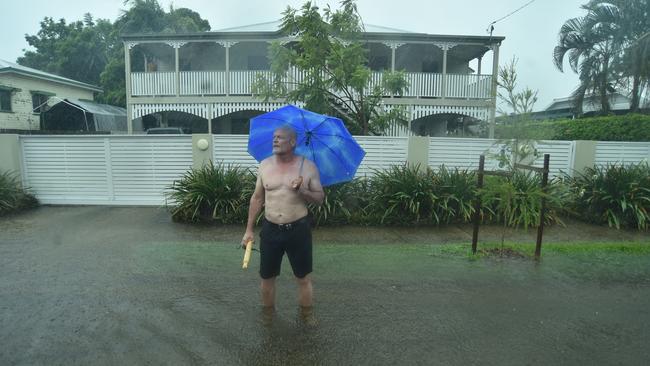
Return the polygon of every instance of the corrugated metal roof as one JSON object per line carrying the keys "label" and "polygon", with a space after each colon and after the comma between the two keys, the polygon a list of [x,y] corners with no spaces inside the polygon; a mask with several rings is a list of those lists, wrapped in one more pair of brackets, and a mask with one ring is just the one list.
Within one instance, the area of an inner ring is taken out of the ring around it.
{"label": "corrugated metal roof", "polygon": [[14,63],[4,60],[0,59],[0,73],[5,72],[14,72],[26,75],[40,78],[72,85],[82,88],[100,92],[103,90],[100,87],[75,80],[63,77],[53,74],[45,72]]}
{"label": "corrugated metal roof", "polygon": [[75,105],[91,113],[96,114],[107,115],[122,116],[126,116],[126,109],[119,107],[105,104],[101,104],[89,101],[69,98],[69,99],[64,100]]}

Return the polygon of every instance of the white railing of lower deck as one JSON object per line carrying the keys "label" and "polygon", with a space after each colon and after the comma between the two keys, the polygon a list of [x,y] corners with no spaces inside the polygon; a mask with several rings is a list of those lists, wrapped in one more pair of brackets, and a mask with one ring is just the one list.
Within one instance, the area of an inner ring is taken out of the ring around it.
{"label": "white railing of lower deck", "polygon": [[137,96],[155,96],[176,95],[176,72],[135,72],[131,74],[132,95]]}
{"label": "white railing of lower deck", "polygon": [[[232,70],[227,73],[223,71],[180,71],[180,95],[252,95],[251,86],[259,73],[270,78],[271,72],[267,70],[253,71],[236,71]],[[490,97],[491,75],[459,74],[446,74],[446,98],[486,99]],[[175,72],[138,72],[132,74],[132,95],[137,96],[151,95],[152,96],[175,95]],[[405,97],[442,97],[443,75],[436,73],[405,73],[408,86],[403,95]],[[293,67],[284,79],[290,91],[295,84],[303,81],[305,75]],[[383,78],[383,72],[373,72],[368,87],[369,91],[375,86],[380,86]]]}

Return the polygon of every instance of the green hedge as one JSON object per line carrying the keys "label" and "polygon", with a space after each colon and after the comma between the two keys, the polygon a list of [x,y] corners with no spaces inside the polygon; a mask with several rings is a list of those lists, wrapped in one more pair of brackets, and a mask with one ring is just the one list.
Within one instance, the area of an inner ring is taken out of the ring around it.
{"label": "green hedge", "polygon": [[543,140],[586,140],[609,141],[650,141],[650,115],[636,114],[586,118],[572,120],[568,119],[537,122],[522,122],[515,125],[501,125],[496,127],[496,138],[521,138]]}

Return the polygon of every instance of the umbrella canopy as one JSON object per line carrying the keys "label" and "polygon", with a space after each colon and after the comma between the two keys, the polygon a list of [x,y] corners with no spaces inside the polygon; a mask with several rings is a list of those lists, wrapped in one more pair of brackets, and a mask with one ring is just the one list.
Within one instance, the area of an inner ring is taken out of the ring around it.
{"label": "umbrella canopy", "polygon": [[272,155],[272,144],[274,131],[281,126],[288,125],[295,130],[297,137],[297,142],[295,153],[303,156],[315,163],[319,171],[321,184],[325,186],[352,180],[364,156],[365,152],[354,139],[345,127],[341,119],[312,112],[292,105],[288,105],[274,111],[251,118],[248,146],[248,152],[259,162]]}

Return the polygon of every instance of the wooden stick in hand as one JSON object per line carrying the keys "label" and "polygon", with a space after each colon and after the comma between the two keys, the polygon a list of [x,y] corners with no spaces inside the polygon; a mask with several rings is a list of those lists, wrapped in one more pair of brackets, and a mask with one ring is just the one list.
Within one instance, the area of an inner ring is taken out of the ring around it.
{"label": "wooden stick in hand", "polygon": [[243,260],[242,269],[247,269],[250,259],[252,250],[253,242],[252,240],[247,242],[244,256]]}

